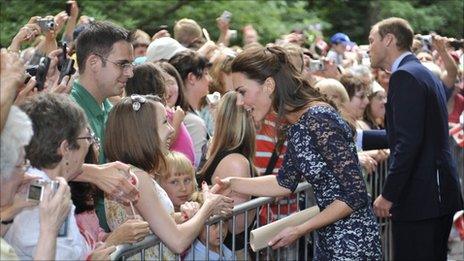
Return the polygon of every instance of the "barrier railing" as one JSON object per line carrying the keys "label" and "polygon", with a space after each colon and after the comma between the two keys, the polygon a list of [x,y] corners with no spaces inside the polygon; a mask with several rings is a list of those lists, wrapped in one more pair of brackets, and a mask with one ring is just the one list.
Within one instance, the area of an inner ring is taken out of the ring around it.
{"label": "barrier railing", "polygon": [[[307,247],[311,247],[312,235],[308,235],[303,239],[284,250],[280,250],[274,251],[269,247],[263,251],[256,253],[248,251],[249,241],[249,237],[248,233],[244,233],[245,250],[243,256],[237,259],[244,260],[249,260],[251,259],[260,260],[264,259],[269,260],[280,260],[283,258],[289,260],[300,260],[298,259],[308,260],[312,250]],[[260,226],[259,219],[260,208],[264,206],[268,207],[267,223],[271,222],[269,212],[270,206],[277,199],[270,197],[259,197],[235,206],[233,210],[232,216],[228,218],[232,219],[232,234],[234,234],[237,226],[237,216],[243,214],[245,220],[244,227],[249,227],[253,222],[253,228]],[[161,241],[154,235],[149,235],[142,241],[132,244],[119,245],[116,250],[111,256],[111,260],[125,260],[129,258],[136,260],[145,260],[145,250],[156,247],[160,253],[163,248]],[[289,204],[297,204],[298,210],[302,207],[306,208],[314,205],[315,201],[312,192],[312,188],[306,181],[299,184],[295,192],[298,196],[299,202],[288,200]],[[212,225],[224,222],[227,222],[225,217],[216,216],[211,218],[205,223],[206,235],[206,254],[209,250],[209,230]],[[248,212],[255,211],[256,213],[253,221],[248,220]],[[238,238],[232,237],[232,252],[235,252],[235,242]],[[299,253],[301,247],[305,247],[300,257]],[[220,226],[219,233],[222,239],[222,226]],[[207,255],[200,260],[209,260],[209,256]],[[221,243],[219,253],[222,253],[223,246]],[[176,254],[176,260],[180,260],[180,256]],[[195,251],[192,244],[190,251]],[[279,207],[277,215],[281,215]]]}
{"label": "barrier railing", "polygon": [[[311,233],[300,240],[292,246],[274,251],[268,247],[267,249],[254,253],[246,251],[241,260],[248,260],[252,259],[259,260],[309,260],[312,254],[312,250],[311,246],[315,235]],[[255,222],[254,228],[260,227],[259,220],[260,207],[267,206],[267,223],[271,222],[270,217],[270,205],[277,200],[271,197],[259,197],[238,205],[234,207],[231,219],[233,224],[232,234],[235,234],[236,220],[238,215],[245,214],[245,227],[249,226],[250,222]],[[130,245],[126,245],[118,246],[118,248],[112,256],[112,260],[124,260],[128,257],[139,254],[138,260],[144,260],[144,254],[143,250],[151,247],[156,246],[162,251],[161,243],[155,236],[151,235],[140,242]],[[388,160],[379,164],[376,171],[366,176],[366,185],[369,193],[373,201],[381,193],[385,179],[388,173]],[[388,219],[378,219],[381,231],[383,260],[392,260],[392,242],[391,221]],[[296,203],[298,210],[307,208],[316,204],[312,192],[311,186],[307,183],[303,181],[294,192],[298,194]],[[227,222],[223,217],[214,217],[205,222],[207,233],[212,225],[223,222]],[[455,160],[459,160],[463,155],[462,148],[452,152]],[[254,221],[249,221],[247,214],[251,211],[256,211]],[[247,232],[244,235],[245,246],[249,244],[249,238]],[[232,239],[232,251],[235,251],[235,243],[236,237]],[[295,200],[288,200],[287,211],[291,204],[295,204]],[[209,250],[208,237],[206,240],[206,249]],[[277,216],[281,216],[280,205],[279,205]],[[208,256],[206,256],[200,260],[208,260]],[[222,243],[219,252],[222,253]],[[177,254],[176,259],[181,260]],[[220,235],[222,235],[222,229],[220,229]]]}

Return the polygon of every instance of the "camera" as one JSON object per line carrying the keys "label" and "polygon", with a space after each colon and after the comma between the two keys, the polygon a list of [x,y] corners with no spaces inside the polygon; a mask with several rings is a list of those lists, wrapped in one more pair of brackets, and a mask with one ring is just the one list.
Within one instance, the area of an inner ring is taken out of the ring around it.
{"label": "camera", "polygon": [[68,59],[67,56],[67,44],[63,42],[62,49],[62,53],[59,59],[58,70],[59,68],[60,73],[58,82],[61,83],[62,80],[65,76],[74,74],[76,71],[74,67],[74,60],[72,59]]}
{"label": "camera", "polygon": [[[33,180],[29,186],[29,188],[27,194],[27,199],[28,201],[32,201],[39,202],[43,200],[44,190],[45,190],[45,186],[50,185],[53,192],[54,193],[58,190],[59,186],[59,182],[58,181],[48,180]],[[58,232],[58,237],[66,237],[67,235],[68,226],[69,220],[69,215],[65,220],[63,224],[61,226]]]}
{"label": "camera", "polygon": [[324,62],[320,60],[310,60],[309,66],[309,70],[312,71],[323,71],[325,69]]}
{"label": "camera", "polygon": [[[36,87],[38,91],[40,91],[44,89],[46,77],[49,69],[50,63],[50,58],[46,57],[41,57],[39,61],[39,64],[33,65],[29,65],[26,69],[26,73],[31,76],[35,76],[36,78],[36,83],[35,87]],[[28,77],[25,82],[26,83],[29,81],[30,77]]]}
{"label": "camera", "polygon": [[230,21],[232,17],[232,13],[226,10],[221,14],[220,19],[221,19],[227,22],[231,22]]}
{"label": "camera", "polygon": [[44,191],[45,186],[50,185],[53,192],[56,192],[59,186],[59,182],[57,181],[43,180],[35,180],[33,181],[32,181],[29,187],[27,195],[27,200],[30,201],[34,201],[38,202],[42,201],[43,197]]}
{"label": "camera", "polygon": [[36,86],[35,86],[39,92],[40,91],[44,89],[46,77],[49,69],[50,62],[50,58],[46,57],[42,57],[40,60],[38,65],[37,66],[37,70],[35,75],[36,79]]}
{"label": "camera", "polygon": [[40,26],[42,32],[46,32],[54,29],[55,25],[54,20],[53,18],[39,18],[36,23]]}
{"label": "camera", "polygon": [[464,39],[460,39],[462,40],[453,40],[449,42],[448,41],[448,45],[456,50],[463,49],[464,47]]}

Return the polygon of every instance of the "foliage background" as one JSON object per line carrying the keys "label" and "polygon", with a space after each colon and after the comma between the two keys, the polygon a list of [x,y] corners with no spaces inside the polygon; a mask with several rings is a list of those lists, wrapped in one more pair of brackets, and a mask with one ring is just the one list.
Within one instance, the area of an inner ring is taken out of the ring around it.
{"label": "foliage background", "polygon": [[[215,20],[225,9],[233,13],[231,28],[239,30],[246,24],[252,24],[260,34],[260,42],[265,43],[273,41],[281,35],[288,33],[291,29],[298,28],[310,31],[309,36],[316,34],[312,30],[315,24],[319,24],[322,28],[323,35],[327,38],[335,32],[344,32],[350,36],[352,40],[362,44],[367,42],[367,38],[371,25],[383,18],[394,16],[402,17],[410,21],[416,33],[426,34],[431,30],[443,35],[462,38],[464,34],[464,0],[407,0],[399,1],[371,0],[311,0],[301,1],[281,0],[277,1],[221,0],[167,0],[163,1],[147,0],[78,0],[81,14],[112,21],[129,29],[139,28],[152,34],[158,25],[168,25],[171,29],[175,21],[185,17],[195,19],[202,26],[208,29],[213,39],[217,39],[219,33],[217,29]],[[42,16],[55,14],[65,9],[65,0],[1,0],[0,19],[1,32],[0,39],[1,46],[6,46],[21,26],[25,24],[31,16],[38,15]],[[241,44],[241,33],[234,43]]]}

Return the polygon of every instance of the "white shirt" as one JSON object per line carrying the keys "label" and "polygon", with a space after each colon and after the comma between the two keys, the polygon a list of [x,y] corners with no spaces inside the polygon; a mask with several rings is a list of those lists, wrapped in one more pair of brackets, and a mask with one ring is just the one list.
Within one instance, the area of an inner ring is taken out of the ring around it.
{"label": "white shirt", "polygon": [[412,54],[411,52],[407,51],[402,54],[396,59],[392,65],[391,72],[392,73],[394,73],[398,68],[401,62],[404,58],[405,57],[410,54]]}
{"label": "white shirt", "polygon": [[[4,239],[13,247],[20,260],[32,260],[35,253],[40,231],[40,223],[39,206],[35,206],[30,208],[25,209],[15,216],[14,221],[10,228],[5,235]],[[57,237],[55,260],[84,260],[90,252],[90,248],[87,244],[84,238],[80,233],[74,216],[75,207],[73,204],[68,215],[68,229],[66,237]],[[27,171],[27,173],[40,177],[45,180],[51,180],[43,171],[32,168]]]}
{"label": "white shirt", "polygon": [[207,129],[204,121],[198,114],[188,111],[183,121],[191,137],[194,146],[195,160],[195,168],[197,168],[201,161],[203,153],[203,148],[207,143]]}
{"label": "white shirt", "polygon": [[[206,260],[206,247],[200,240],[196,239],[195,241],[192,249],[190,249],[187,255],[184,259],[185,260]],[[222,253],[221,258],[218,253],[209,250],[208,257],[209,260],[235,260],[235,256],[230,249],[229,249],[224,245],[222,245]]]}

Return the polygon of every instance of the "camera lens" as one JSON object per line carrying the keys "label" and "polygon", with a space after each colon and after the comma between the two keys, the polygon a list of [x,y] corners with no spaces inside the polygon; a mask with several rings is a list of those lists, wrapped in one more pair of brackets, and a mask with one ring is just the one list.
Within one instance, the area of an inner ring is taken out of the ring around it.
{"label": "camera lens", "polygon": [[51,21],[47,23],[47,27],[51,29],[54,28],[54,23],[55,22]]}

